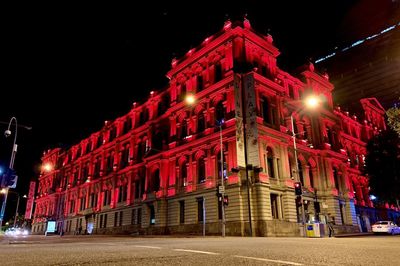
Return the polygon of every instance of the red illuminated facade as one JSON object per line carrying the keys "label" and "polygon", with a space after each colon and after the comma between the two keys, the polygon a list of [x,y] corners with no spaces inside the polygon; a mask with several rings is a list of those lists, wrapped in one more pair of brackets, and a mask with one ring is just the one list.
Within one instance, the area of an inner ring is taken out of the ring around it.
{"label": "red illuminated facade", "polygon": [[[374,207],[369,198],[368,180],[361,172],[366,152],[366,141],[380,130],[385,128],[384,111],[375,98],[361,100],[362,115],[357,117],[335,108],[332,99],[333,86],[326,75],[319,75],[310,64],[297,78],[279,69],[275,61],[280,52],[274,47],[272,37],[261,35],[252,30],[248,19],[236,24],[227,21],[220,33],[205,39],[199,47],[191,50],[180,60],[174,59],[167,75],[170,80],[168,89],[151,92],[147,101],[141,104],[134,103],[129,113],[112,121],[106,121],[103,128],[67,150],[57,148],[45,152],[42,158],[43,165],[51,165],[40,174],[34,217],[33,233],[43,233],[48,220],[56,220],[58,229],[70,234],[80,231],[96,234],[119,233],[156,234],[201,233],[205,218],[206,234],[221,234],[221,203],[216,194],[222,175],[225,183],[225,194],[229,196],[229,206],[225,207],[227,235],[248,235],[250,231],[249,213],[253,235],[264,236],[300,235],[301,211],[294,192],[295,176],[302,184],[306,221],[325,220],[328,215],[334,217],[338,231],[359,231],[359,223],[354,206]],[[311,93],[324,98],[323,106],[316,112],[307,111],[301,101]],[[220,129],[217,122],[222,120],[223,167],[221,161]],[[292,132],[296,132],[297,162],[295,162]],[[195,97],[195,103],[189,105],[184,99],[189,93]],[[294,120],[294,128],[291,128],[291,116]]]}

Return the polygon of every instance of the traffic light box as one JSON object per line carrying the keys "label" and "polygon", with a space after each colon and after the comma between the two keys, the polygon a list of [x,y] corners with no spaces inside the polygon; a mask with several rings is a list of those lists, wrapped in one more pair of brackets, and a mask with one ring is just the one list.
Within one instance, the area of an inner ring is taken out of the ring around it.
{"label": "traffic light box", "polygon": [[302,187],[301,182],[295,182],[294,185],[295,191],[295,195],[302,195]]}
{"label": "traffic light box", "polygon": [[229,204],[229,200],[228,195],[224,195],[223,204],[226,206],[230,205]]}
{"label": "traffic light box", "polygon": [[9,168],[2,174],[1,179],[1,188],[16,188],[18,176],[16,175],[15,170]]}

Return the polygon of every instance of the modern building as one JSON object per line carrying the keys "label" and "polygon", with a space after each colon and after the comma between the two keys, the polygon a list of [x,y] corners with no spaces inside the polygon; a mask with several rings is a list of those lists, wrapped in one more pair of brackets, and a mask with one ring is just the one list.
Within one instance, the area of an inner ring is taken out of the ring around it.
{"label": "modern building", "polygon": [[[273,37],[260,35],[252,29],[249,20],[241,22],[233,23],[226,21],[221,32],[206,38],[200,46],[187,52],[180,60],[173,59],[168,74],[169,86],[163,90],[150,92],[149,98],[142,104],[134,103],[129,113],[112,121],[106,121],[103,128],[68,149],[57,148],[46,151],[42,157],[43,169],[40,175],[34,217],[33,233],[44,233],[47,221],[56,221],[58,230],[70,235],[79,231],[96,234],[200,234],[205,230],[206,235],[221,234],[223,213],[226,213],[226,235],[295,236],[303,233],[301,222],[325,221],[328,217],[335,220],[336,229],[341,232],[359,231],[365,221],[356,216],[355,205],[373,207],[368,191],[368,180],[362,173],[367,140],[385,126],[383,109],[375,98],[362,99],[361,104],[362,115],[355,117],[334,107],[332,97],[333,86],[326,75],[319,75],[311,63],[297,78],[278,68],[276,61],[279,51],[273,44]],[[324,100],[318,109],[310,110],[302,103],[311,93]],[[224,192],[230,203],[223,209],[224,203],[216,192],[224,179]],[[297,181],[302,183],[302,197],[296,197],[294,185]],[[189,94],[196,100],[190,104],[185,99]]]}

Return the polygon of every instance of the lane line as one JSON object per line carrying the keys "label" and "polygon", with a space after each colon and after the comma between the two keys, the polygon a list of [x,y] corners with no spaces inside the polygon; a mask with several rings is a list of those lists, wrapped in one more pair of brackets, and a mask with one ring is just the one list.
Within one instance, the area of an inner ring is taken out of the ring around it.
{"label": "lane line", "polygon": [[278,260],[267,259],[263,258],[251,257],[236,255],[233,257],[242,258],[256,260],[260,261],[271,262],[279,263],[283,264],[294,265],[300,266],[304,264],[294,262]]}
{"label": "lane line", "polygon": [[172,250],[177,251],[189,252],[196,253],[204,254],[213,255],[219,255],[219,253],[210,252],[204,251],[195,250],[181,249],[174,249]]}
{"label": "lane line", "polygon": [[144,248],[157,249],[161,249],[161,247],[151,246],[144,246],[140,245],[136,245],[133,247]]}

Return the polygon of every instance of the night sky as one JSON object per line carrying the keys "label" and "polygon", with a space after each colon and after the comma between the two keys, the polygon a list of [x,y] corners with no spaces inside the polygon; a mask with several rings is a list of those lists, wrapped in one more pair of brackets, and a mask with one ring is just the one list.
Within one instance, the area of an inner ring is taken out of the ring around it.
{"label": "night sky", "polygon": [[[310,58],[314,59],[327,54],[336,46],[343,46],[381,30],[399,19],[399,0],[379,0],[285,1],[259,1],[213,1],[183,1],[183,6],[170,1],[149,1],[129,7],[89,6],[38,6],[21,6],[2,8],[2,37],[1,62],[2,66],[0,120],[7,123],[13,115],[18,119],[18,124],[32,126],[31,132],[19,127],[17,141],[19,147],[15,162],[15,168],[19,176],[18,191],[22,194],[27,193],[30,179],[37,178],[41,155],[46,148],[67,147],[101,129],[105,120],[112,120],[128,112],[134,101],[141,102],[148,96],[151,90],[160,90],[168,85],[165,75],[170,68],[171,59],[185,54],[188,50],[197,46],[207,37],[221,30],[224,22],[228,17],[232,20],[243,19],[245,13],[255,30],[263,34],[271,33],[275,46],[282,52],[277,62],[282,69],[290,71],[303,64]],[[7,138],[0,134],[0,166],[8,166],[13,138]],[[16,197],[10,194],[7,212],[12,212]],[[0,124],[0,131],[5,131],[6,125]],[[21,202],[23,211],[26,202]]]}

